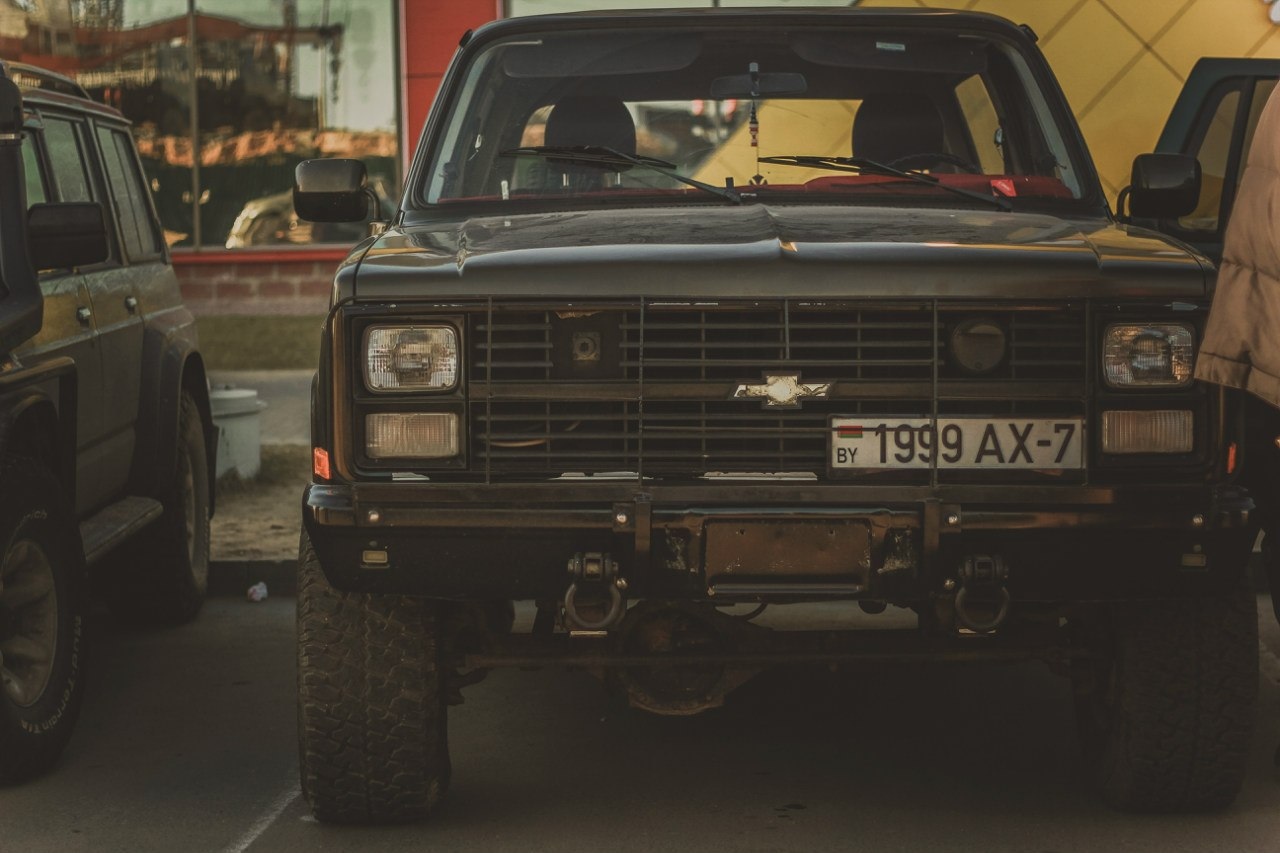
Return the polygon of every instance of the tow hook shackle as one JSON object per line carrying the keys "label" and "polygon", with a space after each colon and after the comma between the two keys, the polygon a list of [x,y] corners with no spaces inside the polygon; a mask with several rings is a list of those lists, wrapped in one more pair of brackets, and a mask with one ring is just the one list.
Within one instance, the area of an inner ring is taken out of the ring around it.
{"label": "tow hook shackle", "polygon": [[[575,554],[568,562],[568,571],[573,580],[567,590],[563,601],[566,620],[571,628],[589,631],[605,630],[619,623],[625,612],[625,599],[626,581],[618,575],[618,566],[608,553],[588,552]],[[607,597],[608,602],[603,618],[591,620],[579,611],[577,599],[580,591],[592,593],[592,598]]]}
{"label": "tow hook shackle", "polygon": [[[976,633],[990,633],[1000,626],[1007,617],[1011,599],[1005,584],[1008,578],[1008,568],[1000,555],[971,555],[965,558],[958,571],[960,586],[954,598],[954,608],[957,621],[964,627]],[[985,619],[976,618],[969,609],[967,599],[971,588],[983,599],[984,609],[993,608],[994,614]]]}

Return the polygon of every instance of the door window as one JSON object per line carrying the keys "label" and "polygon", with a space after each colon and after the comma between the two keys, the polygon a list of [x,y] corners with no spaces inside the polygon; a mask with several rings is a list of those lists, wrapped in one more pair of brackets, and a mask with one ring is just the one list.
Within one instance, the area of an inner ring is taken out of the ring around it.
{"label": "door window", "polygon": [[84,152],[83,127],[80,123],[54,117],[46,117],[44,123],[44,134],[48,155],[59,200],[65,202],[93,202],[90,180],[86,167],[86,158]]}
{"label": "door window", "polygon": [[134,159],[131,140],[127,134],[118,130],[98,128],[98,139],[104,160],[116,217],[119,223],[127,254],[133,261],[158,255],[160,251],[158,236],[153,226],[145,188]]}
{"label": "door window", "polygon": [[1218,90],[1216,104],[1211,100],[1209,110],[1197,132],[1198,139],[1187,152],[1199,160],[1202,173],[1200,198],[1195,211],[1177,220],[1179,227],[1190,232],[1217,232],[1222,208],[1226,177],[1231,156],[1233,133],[1239,108],[1243,80],[1229,81]]}
{"label": "door window", "polygon": [[35,149],[28,138],[28,143],[23,145],[22,150],[27,204],[30,205],[47,202],[47,197],[45,191],[39,163]]}
{"label": "door window", "polygon": [[[1275,79],[1259,79],[1255,81],[1252,97],[1250,101],[1250,110],[1245,130],[1242,151],[1248,152],[1250,148],[1261,113],[1277,82]],[[1235,182],[1238,187],[1244,167],[1244,158],[1242,157],[1235,176]]]}

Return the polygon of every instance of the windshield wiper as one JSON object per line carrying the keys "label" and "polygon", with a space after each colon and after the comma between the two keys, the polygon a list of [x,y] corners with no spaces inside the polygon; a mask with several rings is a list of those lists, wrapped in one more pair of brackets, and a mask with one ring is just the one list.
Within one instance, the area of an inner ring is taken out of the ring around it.
{"label": "windshield wiper", "polygon": [[501,151],[498,156],[536,156],[579,164],[615,166],[624,164],[643,167],[736,204],[742,204],[742,198],[736,190],[705,183],[677,173],[675,164],[648,156],[628,154],[610,147],[602,146],[528,146]]}
{"label": "windshield wiper", "polygon": [[940,188],[957,195],[991,204],[1009,212],[1013,207],[1009,200],[1002,196],[988,195],[943,183],[936,177],[917,171],[907,171],[877,161],[855,157],[834,157],[811,155],[762,156],[759,162],[780,165],[788,165],[862,174],[874,174],[896,177]]}

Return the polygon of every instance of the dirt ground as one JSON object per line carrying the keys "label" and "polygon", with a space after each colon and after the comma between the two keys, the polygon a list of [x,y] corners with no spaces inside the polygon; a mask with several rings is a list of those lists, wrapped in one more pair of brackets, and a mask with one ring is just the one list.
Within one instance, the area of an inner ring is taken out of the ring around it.
{"label": "dirt ground", "polygon": [[288,445],[263,445],[260,475],[252,480],[242,480],[233,474],[224,476],[217,484],[216,510],[211,523],[211,556],[214,561],[234,562],[296,560],[301,519],[302,494],[310,473],[309,447]]}

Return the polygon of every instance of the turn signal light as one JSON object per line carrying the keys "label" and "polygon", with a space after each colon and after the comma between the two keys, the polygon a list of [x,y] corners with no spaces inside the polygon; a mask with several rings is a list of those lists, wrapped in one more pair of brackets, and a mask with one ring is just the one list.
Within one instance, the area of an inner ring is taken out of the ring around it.
{"label": "turn signal light", "polygon": [[316,447],[313,450],[313,474],[318,478],[326,480],[330,479],[331,470],[330,467],[330,458],[328,452],[324,448]]}

